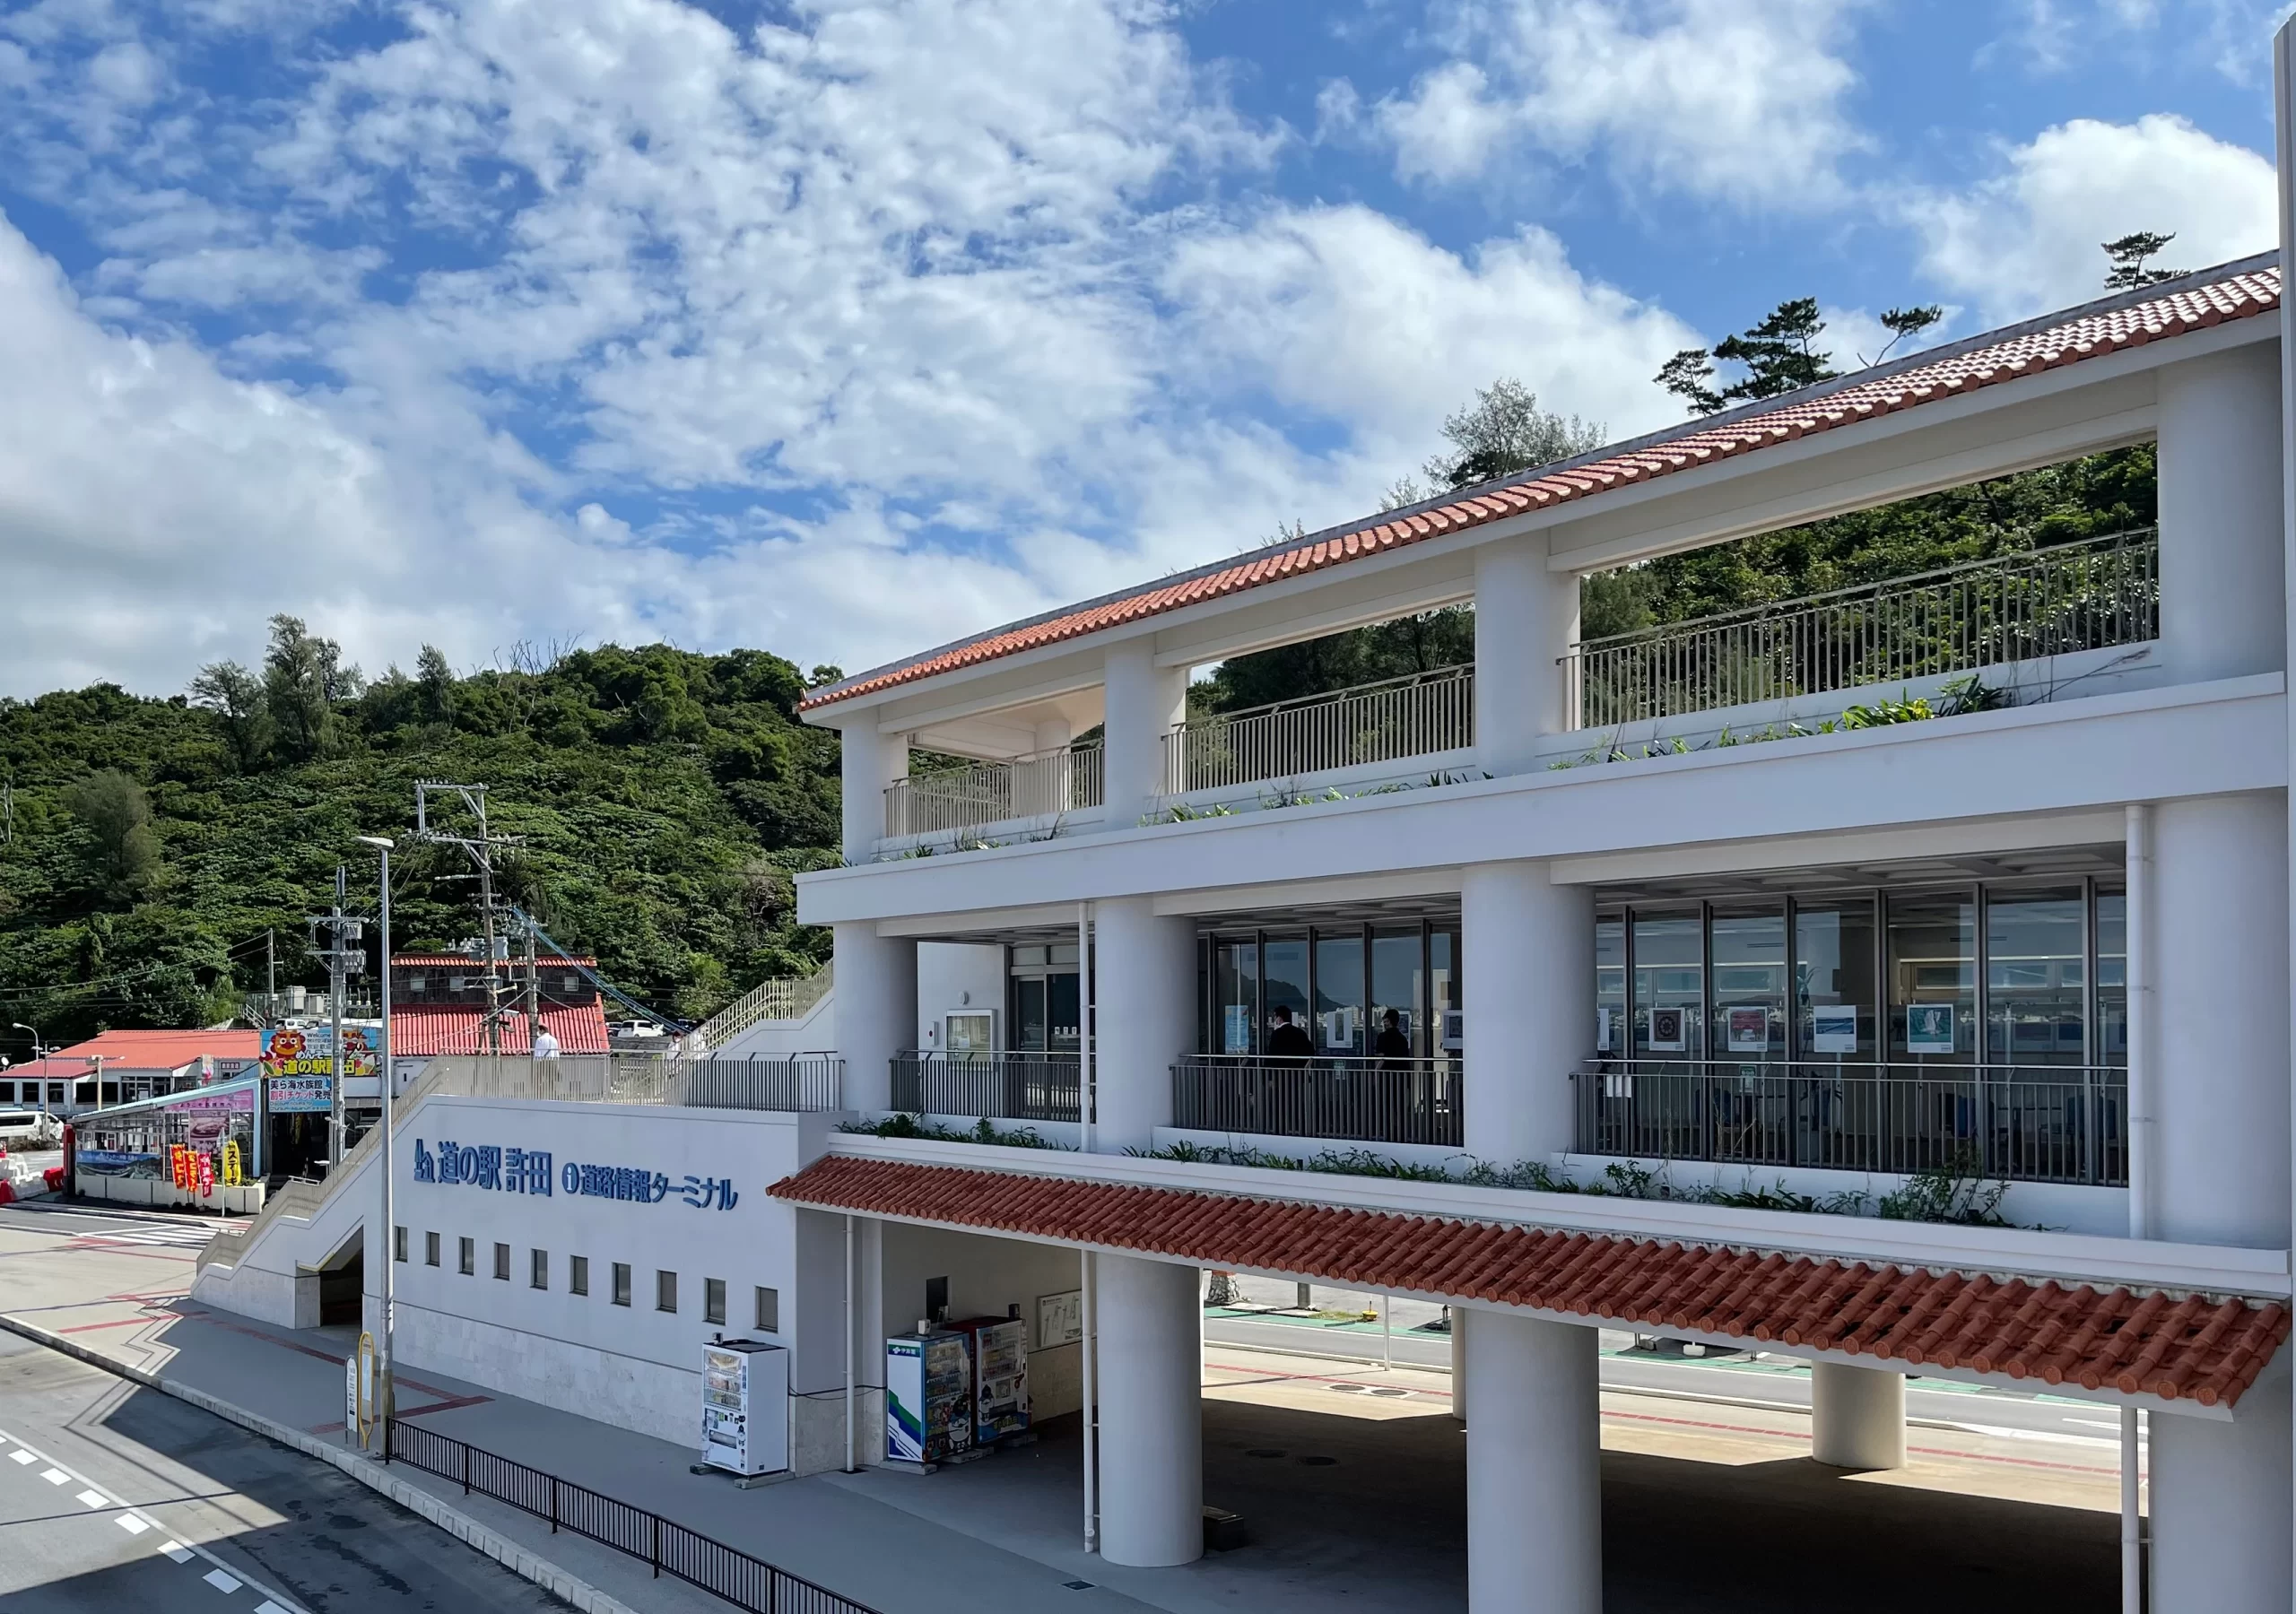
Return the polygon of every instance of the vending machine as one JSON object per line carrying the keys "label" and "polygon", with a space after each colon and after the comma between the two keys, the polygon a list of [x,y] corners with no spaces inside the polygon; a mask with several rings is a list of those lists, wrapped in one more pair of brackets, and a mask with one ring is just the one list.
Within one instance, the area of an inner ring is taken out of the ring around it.
{"label": "vending machine", "polygon": [[966,1337],[959,1332],[930,1329],[886,1340],[886,1455],[889,1461],[935,1464],[970,1450],[974,1443],[969,1353]]}
{"label": "vending machine", "polygon": [[705,1464],[746,1477],[782,1471],[788,1467],[788,1352],[779,1346],[746,1340],[729,1340],[704,1345],[702,1374],[702,1458]]}
{"label": "vending machine", "polygon": [[1030,1422],[1027,1325],[1021,1318],[980,1317],[949,1323],[947,1328],[966,1337],[971,1367],[974,1443],[983,1447],[1028,1428]]}

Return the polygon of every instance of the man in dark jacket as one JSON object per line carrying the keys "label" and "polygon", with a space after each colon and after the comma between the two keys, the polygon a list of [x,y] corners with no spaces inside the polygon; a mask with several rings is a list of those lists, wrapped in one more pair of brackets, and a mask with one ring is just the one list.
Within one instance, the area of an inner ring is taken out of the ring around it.
{"label": "man in dark jacket", "polygon": [[1289,1007],[1279,1005],[1273,1011],[1274,1023],[1267,1036],[1265,1052],[1269,1058],[1296,1059],[1303,1062],[1314,1054],[1313,1042],[1305,1028],[1294,1023]]}

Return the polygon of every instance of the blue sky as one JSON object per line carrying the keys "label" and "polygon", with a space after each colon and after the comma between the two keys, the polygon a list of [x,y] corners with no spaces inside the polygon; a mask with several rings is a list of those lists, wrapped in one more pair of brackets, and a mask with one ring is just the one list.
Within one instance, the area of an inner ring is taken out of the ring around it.
{"label": "blue sky", "polygon": [[1882,308],[1939,301],[1949,337],[2093,296],[2108,235],[2175,230],[2166,263],[2196,267],[2272,245],[2268,38],[2283,8],[2258,0],[1999,0],[1987,4],[1717,0],[943,0],[700,6],[666,0],[41,0],[0,7],[0,543],[10,564],[0,693],[107,679],[167,693],[207,659],[255,655],[271,612],[305,615],[376,672],[432,641],[471,667],[530,642],[747,644],[851,668],[1370,508],[1436,447],[1440,419],[1501,374],[1623,437],[1678,416],[1648,377],[1674,349],[1721,336],[1791,295],[1821,299],[1840,362],[1876,349]]}

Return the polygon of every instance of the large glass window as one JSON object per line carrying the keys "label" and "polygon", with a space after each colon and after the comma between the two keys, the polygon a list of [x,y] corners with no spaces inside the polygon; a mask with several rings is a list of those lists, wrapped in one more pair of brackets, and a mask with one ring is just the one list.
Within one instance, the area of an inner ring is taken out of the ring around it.
{"label": "large glass window", "polygon": [[1785,1058],[1787,970],[1786,922],[1782,902],[1754,907],[1716,906],[1710,915],[1712,985],[1709,1044],[1718,1058],[1764,1063]]}
{"label": "large glass window", "polygon": [[1270,937],[1263,941],[1262,1036],[1282,1011],[1293,1025],[1312,1035],[1309,1020],[1309,946],[1305,937],[1280,939]]}
{"label": "large glass window", "polygon": [[1876,969],[1874,898],[1862,896],[1844,898],[1806,898],[1796,902],[1795,923],[1796,1051],[1798,1058],[1822,1063],[1864,1063],[1875,1058],[1879,1024],[1875,1003]]}
{"label": "large glass window", "polygon": [[1626,957],[1623,917],[1598,917],[1596,929],[1597,1004],[1595,1045],[1596,1054],[1607,1058],[1619,1057],[1625,1050]]}
{"label": "large glass window", "polygon": [[1464,1011],[1462,951],[1458,931],[1438,927],[1429,933],[1429,1055],[1439,1059],[1457,1060],[1462,1053],[1461,1026],[1454,1022],[1448,1011]]}
{"label": "large glass window", "polygon": [[1690,1060],[1703,1059],[1705,1007],[1702,914],[1693,911],[1683,915],[1634,913],[1633,1052],[1639,1055]]}
{"label": "large glass window", "polygon": [[2097,1044],[2091,1062],[2100,1065],[2126,1066],[2128,1050],[2127,1015],[2126,896],[2121,890],[2100,889],[2096,896],[2095,924]]}
{"label": "large glass window", "polygon": [[1366,1053],[1364,941],[1361,933],[1318,933],[1315,938],[1315,1020],[1313,1030],[1318,1052],[1336,1055],[1359,1055]]}
{"label": "large glass window", "polygon": [[1423,997],[1424,948],[1422,930],[1415,925],[1403,929],[1374,932],[1371,940],[1370,995],[1371,1002],[1370,1035],[1376,1040],[1381,1034],[1388,1012],[1396,1014],[1398,1030],[1413,1054],[1424,1055],[1428,1051],[1425,1035]]}
{"label": "large glass window", "polygon": [[1990,1064],[2082,1064],[2086,1057],[2085,894],[2080,885],[1989,892],[1986,911],[1987,970],[1987,1063]]}
{"label": "large glass window", "polygon": [[1973,891],[1954,891],[1892,894],[1887,898],[1890,1059],[1970,1063],[1975,1060],[1977,907]]}
{"label": "large glass window", "polygon": [[1255,1053],[1261,1045],[1255,1031],[1260,1019],[1258,1006],[1258,948],[1256,940],[1223,939],[1215,943],[1213,1053],[1238,1054]]}

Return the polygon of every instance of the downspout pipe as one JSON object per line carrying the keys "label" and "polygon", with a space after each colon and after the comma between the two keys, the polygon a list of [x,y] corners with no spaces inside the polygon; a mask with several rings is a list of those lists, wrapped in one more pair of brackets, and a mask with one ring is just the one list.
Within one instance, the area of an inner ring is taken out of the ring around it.
{"label": "downspout pipe", "polygon": [[[2128,1232],[2132,1239],[2153,1238],[2157,1123],[2156,1062],[2153,1056],[2155,950],[2152,941],[2154,904],[2153,811],[2150,803],[2130,803],[2125,809],[2125,977],[2127,1054]],[[2144,1449],[2139,1410],[2130,1405],[2120,1411],[2120,1513],[2121,1599],[2123,1614],[2144,1614],[2141,1471]]]}

